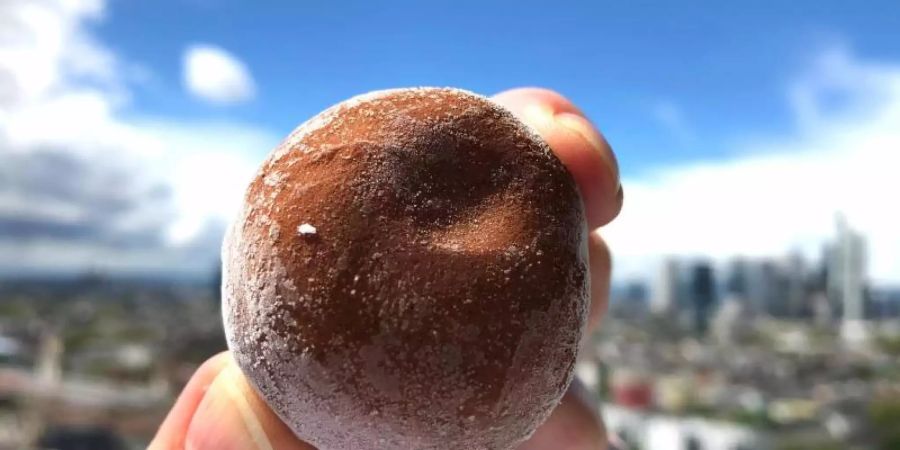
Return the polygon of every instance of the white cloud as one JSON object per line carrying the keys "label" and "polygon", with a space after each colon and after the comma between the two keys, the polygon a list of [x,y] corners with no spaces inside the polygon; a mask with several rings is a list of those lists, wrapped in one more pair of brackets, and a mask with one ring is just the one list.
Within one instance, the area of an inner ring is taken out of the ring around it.
{"label": "white cloud", "polygon": [[275,135],[261,129],[237,123],[198,123],[188,124],[148,119],[138,122],[139,127],[155,138],[159,145],[167,149],[167,160],[164,166],[169,168],[168,179],[171,185],[176,216],[167,229],[166,236],[168,242],[173,245],[184,245],[196,237],[210,221],[229,222],[236,214],[245,189],[254,174],[262,156],[278,143]]}
{"label": "white cloud", "polygon": [[183,58],[183,75],[184,83],[189,92],[199,98],[213,103],[224,104],[230,104],[237,103],[252,99],[255,94],[255,84],[245,64],[235,56],[223,49],[208,45],[196,45],[188,48],[185,52]]}
{"label": "white cloud", "polygon": [[788,89],[787,99],[797,118],[797,130],[792,134],[734,150],[737,156],[727,161],[694,163],[660,169],[624,181],[627,197],[621,216],[605,230],[618,264],[617,277],[644,274],[659,254],[708,255],[719,258],[737,255],[778,256],[795,247],[815,257],[822,244],[833,236],[835,213],[844,212],[851,224],[868,238],[871,276],[876,283],[900,283],[900,214],[895,213],[894,198],[900,189],[897,173],[900,163],[900,67],[860,60],[845,49],[832,49],[821,55],[810,71],[797,79]]}
{"label": "white cloud", "polygon": [[90,268],[124,271],[132,270],[209,271],[215,258],[224,222],[230,219],[257,160],[277,142],[274,135],[248,124],[173,120],[150,117],[124,119],[135,65],[118,57],[92,38],[86,25],[103,17],[104,2],[81,0],[8,0],[0,3],[0,161],[0,271],[80,270]]}
{"label": "white cloud", "polygon": [[682,108],[672,101],[664,100],[653,105],[652,112],[653,116],[672,137],[681,145],[692,145],[695,141],[695,133],[686,121]]}
{"label": "white cloud", "polygon": [[896,66],[872,61],[861,62],[856,60],[851,50],[845,45],[837,44],[821,52],[807,72],[798,77],[788,88],[788,101],[801,132],[825,126],[827,122],[838,123],[870,118],[869,114],[872,110],[888,106],[884,103],[897,95],[895,89],[898,70]]}

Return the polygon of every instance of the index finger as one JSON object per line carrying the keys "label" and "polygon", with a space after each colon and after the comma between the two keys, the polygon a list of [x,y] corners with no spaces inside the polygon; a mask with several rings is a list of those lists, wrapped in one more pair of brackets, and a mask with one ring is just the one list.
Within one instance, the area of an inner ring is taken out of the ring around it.
{"label": "index finger", "polygon": [[537,131],[572,175],[578,185],[585,207],[587,221],[590,229],[604,225],[613,219],[621,209],[623,196],[616,159],[610,146],[603,136],[574,104],[560,94],[549,90],[536,88],[520,88],[502,92],[494,96],[493,100],[506,108]]}

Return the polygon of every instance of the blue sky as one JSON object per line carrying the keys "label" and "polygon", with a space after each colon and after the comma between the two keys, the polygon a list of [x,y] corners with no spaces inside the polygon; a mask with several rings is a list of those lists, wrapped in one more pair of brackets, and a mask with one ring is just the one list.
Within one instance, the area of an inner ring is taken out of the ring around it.
{"label": "blue sky", "polygon": [[427,85],[456,86],[486,94],[523,85],[550,87],[570,97],[597,123],[617,151],[627,198],[620,218],[602,231],[614,253],[616,277],[650,276],[661,255],[703,256],[723,261],[734,256],[778,257],[795,250],[814,259],[834,233],[834,216],[841,212],[869,241],[869,275],[878,284],[900,284],[900,222],[888,201],[898,189],[893,168],[900,166],[900,6],[896,1],[686,2],[461,1],[349,2],[198,0],[4,0],[0,6],[0,84],[0,256],[0,273],[104,271],[204,274],[214,267],[222,232],[238,206],[244,186],[268,151],[295,126],[338,101],[375,89]]}
{"label": "blue sky", "polygon": [[[900,5],[894,2],[799,1],[793,2],[639,2],[507,1],[369,2],[252,2],[199,0],[138,2],[118,0],[110,2],[107,17],[97,28],[99,37],[121,55],[141,62],[153,71],[154,81],[135,94],[134,112],[179,117],[223,117],[253,122],[270,127],[282,134],[325,107],[350,96],[378,88],[419,85],[461,86],[485,94],[520,85],[549,86],[573,98],[602,127],[618,150],[624,173],[634,173],[643,167],[723,154],[736,134],[786,132],[792,119],[781,94],[786,85],[820,49],[838,41],[851,43],[859,54],[877,59],[900,56]],[[185,96],[180,84],[180,54],[186,43],[213,43],[239,56],[250,68],[258,86],[258,96],[252,103],[226,109],[200,104]],[[695,137],[687,140],[661,122],[655,112],[661,103],[675,106]]]}

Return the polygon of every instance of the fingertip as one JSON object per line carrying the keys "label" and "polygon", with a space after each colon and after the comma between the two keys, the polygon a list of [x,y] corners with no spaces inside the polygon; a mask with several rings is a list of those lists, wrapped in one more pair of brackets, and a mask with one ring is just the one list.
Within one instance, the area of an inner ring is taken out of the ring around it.
{"label": "fingertip", "polygon": [[584,198],[589,226],[596,227],[604,225],[612,220],[617,215],[621,208],[620,194],[622,190],[619,174],[618,164],[613,151],[605,138],[585,116],[568,112],[557,112],[554,116],[553,126],[557,129],[546,128],[544,133],[548,142],[572,174],[582,191]]}
{"label": "fingertip", "polygon": [[597,327],[605,315],[608,308],[612,266],[612,258],[608,247],[597,229],[589,234],[588,248],[591,279],[591,302],[586,336],[590,335]]}
{"label": "fingertip", "polygon": [[560,93],[546,88],[536,87],[520,87],[503,91],[493,96],[494,100],[509,107],[515,111],[520,110],[519,106],[524,106],[528,104],[537,103],[548,105],[553,110],[559,112],[568,112],[580,115],[585,115],[577,106]]}
{"label": "fingertip", "polygon": [[574,132],[584,139],[595,152],[601,156],[605,165],[610,171],[614,181],[618,183],[619,175],[618,162],[610,145],[606,139],[586,116],[569,112],[556,112],[555,117],[557,123]]}
{"label": "fingertip", "polygon": [[508,109],[521,120],[531,126],[548,144],[576,181],[584,203],[587,222],[591,228],[606,224],[614,218],[621,208],[621,202],[618,166],[614,153],[605,138],[577,107],[558,93],[541,88],[520,88],[502,92],[494,97],[495,101]]}

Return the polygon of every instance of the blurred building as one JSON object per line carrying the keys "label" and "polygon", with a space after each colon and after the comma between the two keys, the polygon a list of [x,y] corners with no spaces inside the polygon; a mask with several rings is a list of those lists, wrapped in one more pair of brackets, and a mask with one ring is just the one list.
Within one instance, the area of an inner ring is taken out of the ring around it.
{"label": "blurred building", "polygon": [[724,289],[726,296],[733,296],[739,298],[746,299],[749,294],[749,262],[743,258],[737,257],[731,260],[728,264],[726,271]]}
{"label": "blurred building", "polygon": [[645,309],[648,302],[649,290],[646,283],[642,280],[631,280],[624,286],[623,299],[634,304],[639,305],[643,309]]}
{"label": "blurred building", "polygon": [[708,328],[709,319],[715,298],[715,284],[712,266],[706,261],[695,262],[690,271],[689,296],[692,307],[693,323],[692,325],[695,332],[699,334],[705,334]]}
{"label": "blurred building", "polygon": [[798,253],[792,253],[782,260],[770,258],[756,259],[735,258],[726,265],[723,286],[724,294],[731,298],[740,300],[748,311],[778,318],[809,318],[813,312],[810,295],[811,289],[811,278],[802,255]]}
{"label": "blurred building", "polygon": [[877,317],[884,319],[895,318],[900,317],[900,289],[882,288],[880,289],[872,289],[870,292],[873,308]]}
{"label": "blurred building", "polygon": [[866,340],[867,332],[865,321],[865,262],[866,254],[864,238],[850,228],[842,215],[837,217],[837,239],[828,256],[828,275],[827,286],[829,299],[834,303],[840,303],[842,314],[841,335],[848,342],[855,343]]}
{"label": "blurred building", "polygon": [[653,314],[661,316],[665,316],[673,313],[677,311],[680,301],[679,297],[680,287],[680,277],[678,261],[671,257],[666,259],[661,263],[659,272],[655,282],[650,305],[650,309]]}
{"label": "blurred building", "polygon": [[725,269],[723,289],[725,296],[740,299],[746,308],[755,312],[765,312],[769,287],[772,281],[765,276],[761,262],[738,257],[731,260],[727,265]]}
{"label": "blurred building", "polygon": [[744,299],[734,294],[730,294],[725,296],[717,309],[711,324],[712,328],[712,333],[718,342],[724,344],[735,344],[741,342],[751,335],[755,314],[747,308],[746,303]]}
{"label": "blurred building", "polygon": [[797,252],[791,252],[786,258],[784,266],[784,286],[785,290],[784,295],[786,302],[786,316],[792,318],[806,318],[811,317],[812,311],[810,303],[808,270],[806,266],[806,262],[801,253]]}
{"label": "blurred building", "polygon": [[633,279],[612,288],[610,311],[620,317],[628,318],[630,320],[639,320],[645,317],[650,309],[650,304],[651,300],[647,283],[641,279]]}
{"label": "blurred building", "polygon": [[765,313],[771,317],[780,318],[785,318],[790,316],[791,310],[791,300],[789,297],[789,289],[790,283],[788,271],[785,267],[774,260],[770,259],[764,259],[759,265],[760,288],[759,299],[760,311]]}

